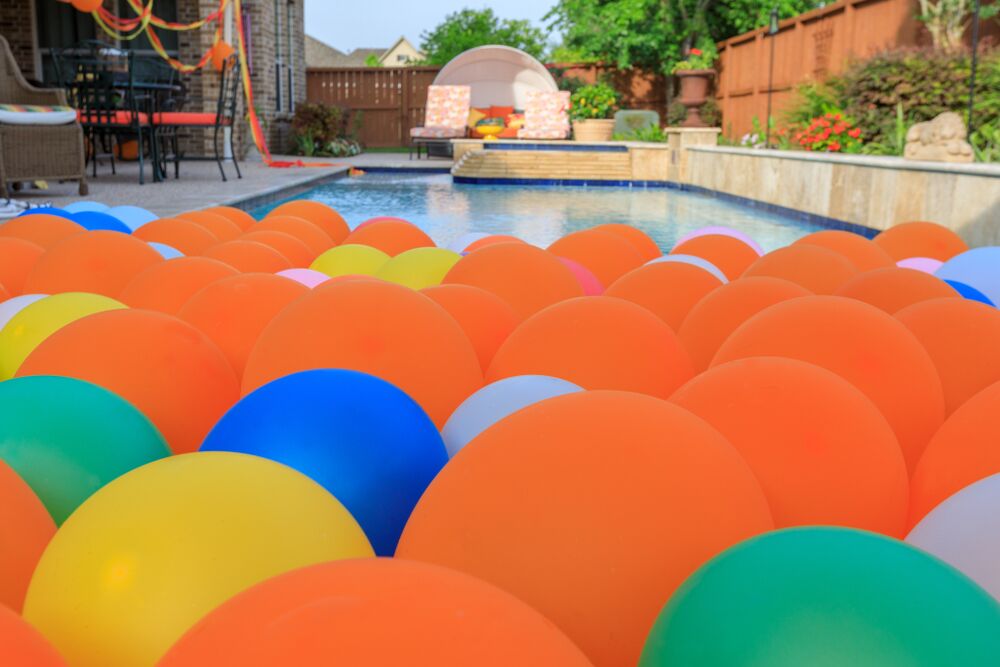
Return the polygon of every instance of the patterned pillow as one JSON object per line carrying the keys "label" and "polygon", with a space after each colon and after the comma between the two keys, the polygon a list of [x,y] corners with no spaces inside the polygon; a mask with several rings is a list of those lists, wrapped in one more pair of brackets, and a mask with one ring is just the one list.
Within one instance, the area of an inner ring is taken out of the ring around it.
{"label": "patterned pillow", "polygon": [[476,108],[471,108],[469,112],[467,127],[474,128],[478,122],[487,117],[487,114],[482,109]]}
{"label": "patterned pillow", "polygon": [[476,127],[487,126],[497,126],[502,127],[505,125],[504,118],[500,117],[491,117],[482,119],[476,123]]}

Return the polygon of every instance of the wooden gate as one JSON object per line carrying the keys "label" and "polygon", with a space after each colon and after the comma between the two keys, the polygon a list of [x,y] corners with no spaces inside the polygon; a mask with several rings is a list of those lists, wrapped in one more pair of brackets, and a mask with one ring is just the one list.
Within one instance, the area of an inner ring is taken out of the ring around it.
{"label": "wooden gate", "polygon": [[356,68],[311,68],[307,70],[307,101],[342,107],[363,113],[359,138],[366,147],[395,147],[408,145],[410,129],[423,123],[428,87],[439,71],[438,67],[385,68],[360,67]]}

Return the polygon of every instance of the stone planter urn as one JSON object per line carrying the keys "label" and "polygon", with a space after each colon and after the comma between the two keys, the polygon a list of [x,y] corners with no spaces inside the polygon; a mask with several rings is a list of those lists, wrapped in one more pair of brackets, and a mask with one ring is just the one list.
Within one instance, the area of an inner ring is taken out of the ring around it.
{"label": "stone planter urn", "polygon": [[686,107],[687,115],[681,127],[708,127],[700,115],[700,108],[707,101],[710,83],[716,72],[712,69],[700,69],[698,70],[679,70],[675,72],[680,82],[680,92],[679,101]]}
{"label": "stone planter urn", "polygon": [[586,119],[573,121],[572,125],[574,140],[581,142],[602,142],[611,141],[615,123],[614,119]]}

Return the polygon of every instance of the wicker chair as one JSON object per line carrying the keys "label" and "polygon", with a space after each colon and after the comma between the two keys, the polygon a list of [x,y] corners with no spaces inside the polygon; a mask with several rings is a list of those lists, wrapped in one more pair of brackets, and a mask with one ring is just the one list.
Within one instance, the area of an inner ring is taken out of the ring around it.
{"label": "wicker chair", "polygon": [[[85,174],[85,156],[83,134],[79,121],[60,125],[40,125],[0,124],[0,196],[9,197],[8,182],[46,180],[74,180],[79,182],[79,193],[86,196],[88,189]],[[13,104],[63,106],[67,104],[65,94],[62,90],[36,88],[27,83],[19,69],[6,39],[0,34],[0,103]]]}

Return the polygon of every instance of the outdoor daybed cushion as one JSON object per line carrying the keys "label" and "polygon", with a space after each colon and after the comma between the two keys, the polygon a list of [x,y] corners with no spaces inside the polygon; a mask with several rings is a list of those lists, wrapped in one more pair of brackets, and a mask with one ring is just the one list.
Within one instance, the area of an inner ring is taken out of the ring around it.
{"label": "outdoor daybed cushion", "polygon": [[518,138],[543,139],[566,139],[570,133],[570,126],[568,112],[570,105],[570,93],[566,91],[549,92],[545,91],[529,91],[528,100],[525,110],[524,126],[518,131]]}
{"label": "outdoor daybed cushion", "polygon": [[63,125],[75,122],[77,115],[76,110],[70,107],[61,106],[24,105],[18,104],[0,104],[0,124],[17,125]]}

